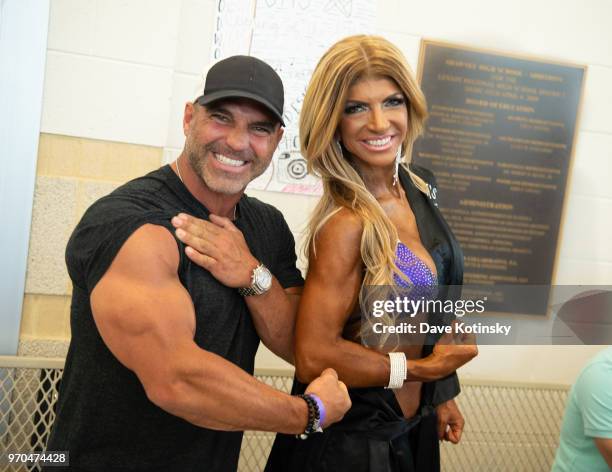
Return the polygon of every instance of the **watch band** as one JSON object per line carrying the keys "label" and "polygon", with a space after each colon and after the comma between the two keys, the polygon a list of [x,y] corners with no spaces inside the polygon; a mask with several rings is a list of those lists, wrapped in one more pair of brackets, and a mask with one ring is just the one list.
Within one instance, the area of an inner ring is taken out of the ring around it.
{"label": "watch band", "polygon": [[242,288],[238,288],[238,291],[241,296],[251,296],[260,294],[250,287],[240,287]]}

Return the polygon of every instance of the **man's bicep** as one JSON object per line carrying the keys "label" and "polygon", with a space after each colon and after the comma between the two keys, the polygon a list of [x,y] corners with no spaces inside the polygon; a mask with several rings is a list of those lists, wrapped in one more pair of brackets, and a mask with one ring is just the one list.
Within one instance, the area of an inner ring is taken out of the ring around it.
{"label": "man's bicep", "polygon": [[132,234],[120,250],[108,270],[92,291],[91,304],[94,320],[102,338],[109,349],[122,364],[135,372],[143,384],[160,375],[160,371],[174,353],[193,341],[195,322],[193,305],[188,293],[180,283],[177,272],[179,258],[177,245],[169,231],[161,226],[145,225]]}

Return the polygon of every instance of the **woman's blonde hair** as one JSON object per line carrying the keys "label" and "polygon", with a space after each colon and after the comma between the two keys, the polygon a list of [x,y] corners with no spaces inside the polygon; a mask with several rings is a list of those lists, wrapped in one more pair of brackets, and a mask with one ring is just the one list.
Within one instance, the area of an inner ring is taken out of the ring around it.
{"label": "woman's blonde hair", "polygon": [[[362,287],[377,285],[393,285],[393,273],[402,275],[395,263],[395,250],[398,239],[398,232],[377,201],[368,190],[359,174],[342,153],[342,149],[335,140],[347,99],[349,88],[364,77],[384,77],[393,80],[404,94],[408,111],[408,131],[402,146],[405,151],[410,150],[415,139],[422,133],[427,112],[425,97],[417,84],[401,51],[390,42],[379,36],[357,35],[345,38],[334,44],[323,56],[314,71],[305,95],[300,118],[301,153],[307,159],[309,171],[322,178],[324,193],[308,223],[308,238],[305,248],[306,256],[316,253],[315,241],[320,228],[340,209],[347,208],[360,217],[363,227],[360,249],[361,256],[365,270]],[[413,182],[422,192],[427,192],[427,184],[407,168]]]}

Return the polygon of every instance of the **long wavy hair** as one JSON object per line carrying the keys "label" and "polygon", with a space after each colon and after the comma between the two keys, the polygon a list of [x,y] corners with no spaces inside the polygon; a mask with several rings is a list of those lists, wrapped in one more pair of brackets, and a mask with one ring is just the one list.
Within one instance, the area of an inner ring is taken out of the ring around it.
{"label": "long wavy hair", "polygon": [[[322,178],[324,192],[309,221],[307,242],[304,249],[307,259],[311,252],[316,255],[316,240],[318,232],[329,219],[342,208],[347,208],[360,217],[363,227],[360,248],[361,257],[365,270],[362,286],[394,285],[393,273],[404,276],[395,263],[395,252],[398,236],[396,229],[335,140],[344,109],[350,87],[364,77],[384,77],[393,80],[404,94],[408,109],[408,131],[402,146],[403,150],[410,150],[415,139],[422,133],[427,112],[426,101],[401,51],[386,39],[378,36],[357,35],[345,38],[334,44],[323,56],[315,69],[305,95],[300,118],[300,131],[301,151],[308,163],[308,170]],[[405,167],[414,183],[422,192],[427,192],[427,184]]]}

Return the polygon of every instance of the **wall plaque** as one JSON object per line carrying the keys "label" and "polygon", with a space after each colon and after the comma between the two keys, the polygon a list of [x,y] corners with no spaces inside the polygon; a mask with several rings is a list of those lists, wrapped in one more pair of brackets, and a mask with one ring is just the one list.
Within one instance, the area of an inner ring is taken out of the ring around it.
{"label": "wall plaque", "polygon": [[[568,177],[570,173],[579,107],[586,67],[535,59],[423,40],[419,64],[419,80],[428,102],[429,117],[424,136],[415,143],[412,152],[413,161],[432,170],[437,178],[440,208],[461,243],[465,257],[465,285],[550,285],[553,280]],[[502,312],[541,314],[546,313],[547,295],[536,299],[519,301],[501,300],[496,308]]]}

